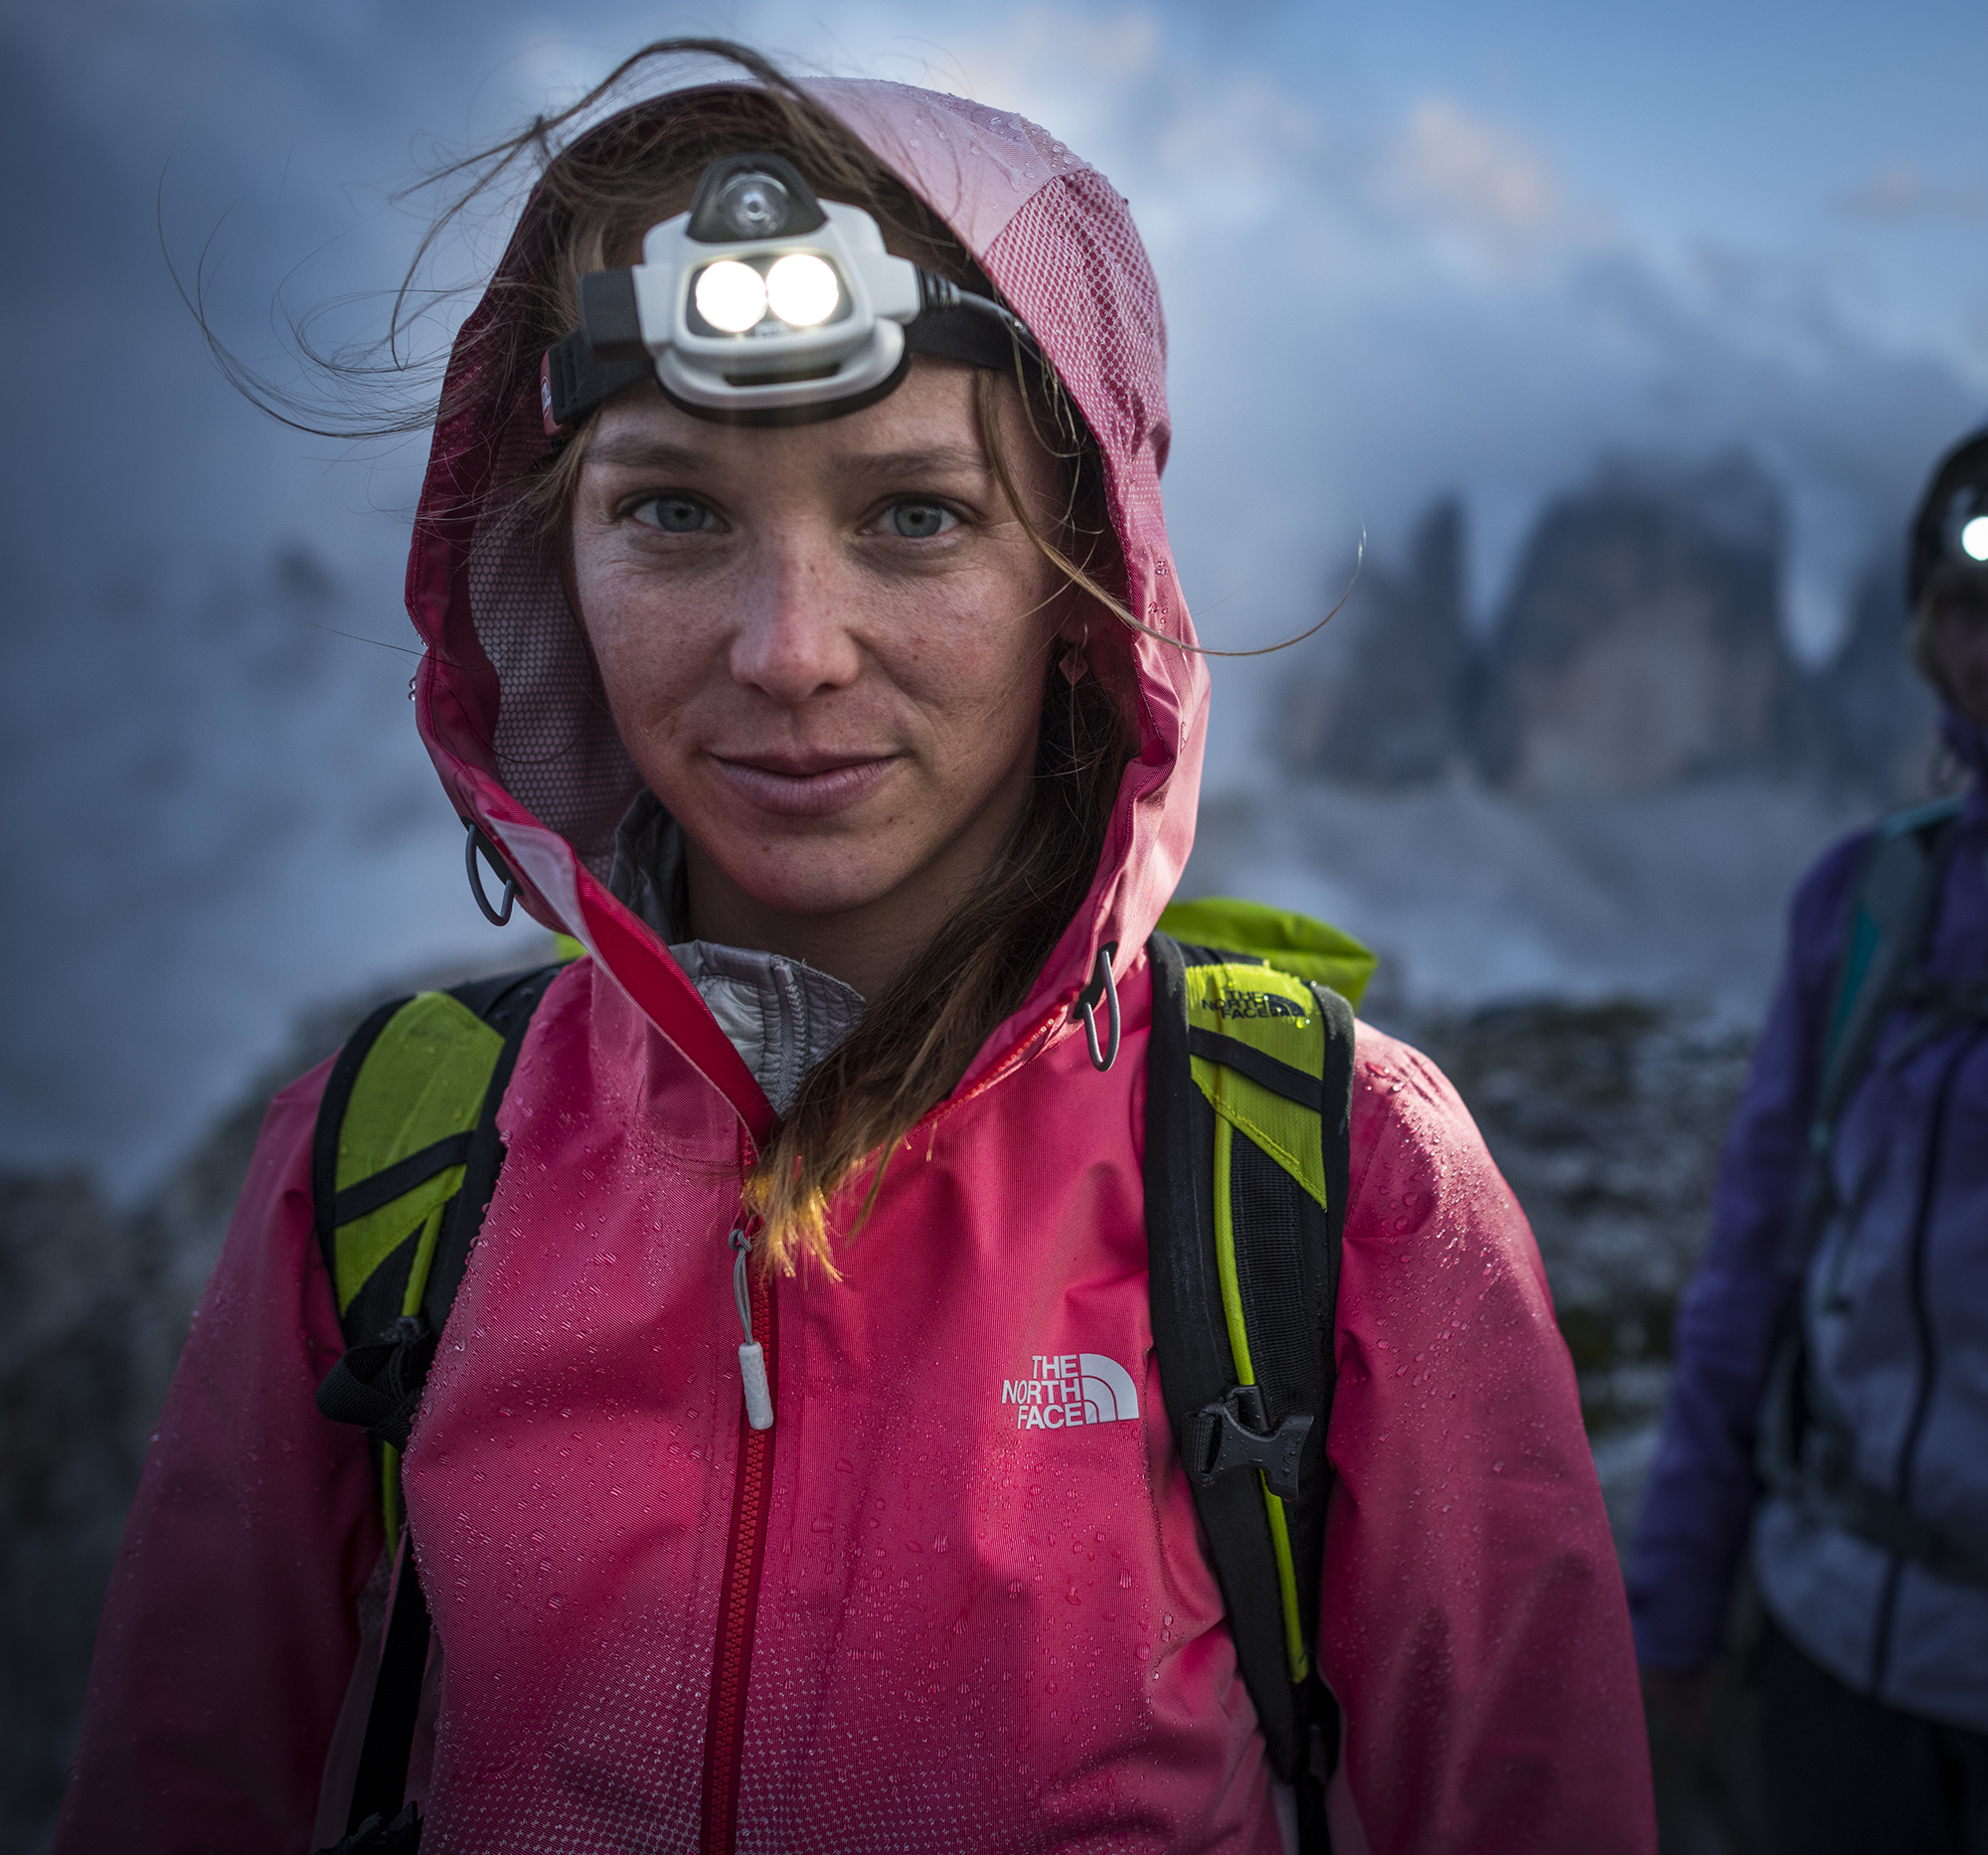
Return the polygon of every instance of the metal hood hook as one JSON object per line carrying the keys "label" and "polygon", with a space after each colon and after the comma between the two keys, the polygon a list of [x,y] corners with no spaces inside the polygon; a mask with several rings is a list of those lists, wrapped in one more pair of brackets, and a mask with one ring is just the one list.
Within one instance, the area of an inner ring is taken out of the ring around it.
{"label": "metal hood hook", "polygon": [[[1081,1017],[1091,1065],[1100,1073],[1109,1071],[1118,1056],[1121,1039],[1120,1009],[1111,965],[1119,943],[1112,941],[1100,946],[1095,958],[1091,980],[1078,995],[1070,1015],[1073,1021]],[[1094,1009],[1101,999],[1106,1004],[1109,1040],[1100,1052]]]}
{"label": "metal hood hook", "polygon": [[[504,927],[510,921],[519,891],[519,884],[492,844],[474,820],[465,819],[467,834],[465,844],[465,867],[472,894],[483,915],[493,926]],[[484,889],[478,864],[479,849],[494,870],[504,875],[501,912],[492,906]]]}

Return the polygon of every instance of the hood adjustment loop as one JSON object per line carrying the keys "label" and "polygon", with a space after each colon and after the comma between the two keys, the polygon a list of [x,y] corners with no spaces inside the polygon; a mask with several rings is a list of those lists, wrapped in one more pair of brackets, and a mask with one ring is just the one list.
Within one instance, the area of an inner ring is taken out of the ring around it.
{"label": "hood adjustment loop", "polygon": [[[472,894],[481,912],[492,925],[502,927],[509,923],[520,886],[489,840],[473,820],[463,820],[468,830],[465,845],[465,867]],[[478,864],[479,849],[494,871],[502,872],[504,879],[501,912],[492,906],[484,889]]]}
{"label": "hood adjustment loop", "polygon": [[[1120,1046],[1120,1011],[1111,964],[1118,942],[1106,942],[1098,949],[1090,982],[1078,995],[1071,1014],[1072,1022],[1081,1017],[1091,1065],[1100,1073],[1109,1071],[1116,1059]],[[1100,1051],[1095,1019],[1095,1008],[1101,997],[1107,1008],[1108,1038],[1105,1047]]]}
{"label": "hood adjustment loop", "polygon": [[753,1337],[747,1264],[752,1239],[746,1231],[736,1227],[730,1234],[730,1244],[735,1253],[734,1294],[745,1337],[739,1355],[747,1421],[752,1430],[762,1432],[772,1428],[774,1417],[762,1346]]}

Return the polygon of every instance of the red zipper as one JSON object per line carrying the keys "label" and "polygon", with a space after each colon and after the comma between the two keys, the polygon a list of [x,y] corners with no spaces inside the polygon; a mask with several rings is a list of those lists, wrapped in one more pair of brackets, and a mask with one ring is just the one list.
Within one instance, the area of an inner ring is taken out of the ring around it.
{"label": "red zipper", "polygon": [[[721,1599],[705,1750],[701,1848],[705,1855],[731,1855],[734,1851],[747,1681],[768,1515],[774,1429],[752,1431],[742,1398],[739,1420],[738,1467],[725,1578]],[[763,1347],[769,1390],[777,1401],[775,1298],[763,1272],[753,1267],[747,1271],[753,1334]]]}

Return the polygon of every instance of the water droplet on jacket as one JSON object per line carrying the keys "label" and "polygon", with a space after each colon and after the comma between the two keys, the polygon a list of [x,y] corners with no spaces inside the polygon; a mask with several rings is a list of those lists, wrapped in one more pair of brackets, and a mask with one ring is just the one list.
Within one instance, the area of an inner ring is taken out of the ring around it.
{"label": "water droplet on jacket", "polygon": [[1151,1651],[1150,1645],[1142,1643],[1137,1646],[1135,1652],[1137,1659],[1143,1662],[1150,1661]]}
{"label": "water droplet on jacket", "polygon": [[1493,1461],[1492,1468],[1492,1473],[1502,1474],[1505,1465],[1502,1460]]}
{"label": "water droplet on jacket", "polygon": [[1012,1598],[1019,1598],[1022,1594],[1024,1587],[1020,1581],[1011,1581],[1007,1587],[1008,1595]]}
{"label": "water droplet on jacket", "polygon": [[948,1549],[948,1539],[944,1534],[938,1534],[932,1539],[930,1549],[935,1554],[944,1554]]}
{"label": "water droplet on jacket", "polygon": [[1129,1572],[1121,1572],[1118,1581],[1119,1588],[1123,1590],[1130,1590],[1133,1582]]}
{"label": "water droplet on jacket", "polygon": [[542,1572],[550,1572],[553,1568],[553,1562],[549,1559],[542,1559],[539,1564],[539,1570]]}

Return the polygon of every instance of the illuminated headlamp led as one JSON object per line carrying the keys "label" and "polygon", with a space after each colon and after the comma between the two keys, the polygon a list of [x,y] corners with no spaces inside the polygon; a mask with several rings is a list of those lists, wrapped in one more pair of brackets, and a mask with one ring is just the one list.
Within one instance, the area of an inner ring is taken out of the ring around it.
{"label": "illuminated headlamp led", "polygon": [[879,400],[901,381],[915,351],[1004,371],[1035,350],[1026,330],[1005,308],[888,252],[875,218],[854,205],[818,201],[792,165],[768,153],[723,157],[706,170],[689,211],[649,230],[639,265],[581,276],[581,328],[547,352],[542,371],[542,407],[549,434],[560,435],[613,392],[651,377],[674,404],[700,417],[734,422],[794,423],[839,416]]}
{"label": "illuminated headlamp led", "polygon": [[697,311],[704,320],[718,330],[735,334],[745,334],[764,319],[768,304],[768,286],[757,270],[736,259],[723,259],[705,266],[696,276],[692,294]]}
{"label": "illuminated headlamp led", "polygon": [[1964,523],[1959,532],[1958,541],[1960,551],[1973,563],[1988,564],[1988,516],[1975,516]]}
{"label": "illuminated headlamp led", "polygon": [[[715,331],[741,335],[758,331],[769,315],[787,329],[811,329],[830,321],[844,301],[844,288],[834,263],[813,253],[790,253],[771,261],[763,270],[751,263],[725,257],[694,272],[690,297],[698,316]],[[769,338],[781,329],[766,330]]]}
{"label": "illuminated headlamp led", "polygon": [[832,318],[841,299],[841,285],[833,265],[813,253],[793,253],[776,259],[767,272],[764,287],[770,311],[786,323],[797,328],[813,328]]}

